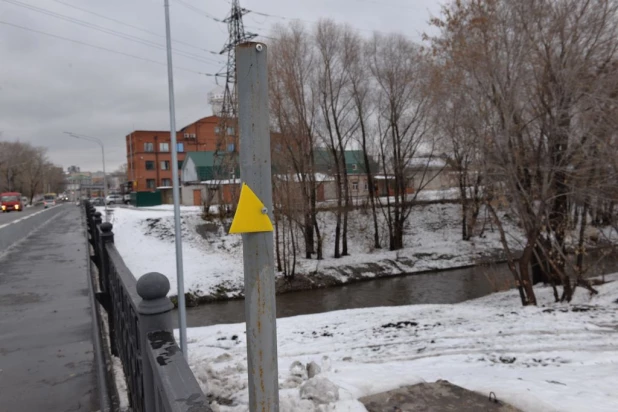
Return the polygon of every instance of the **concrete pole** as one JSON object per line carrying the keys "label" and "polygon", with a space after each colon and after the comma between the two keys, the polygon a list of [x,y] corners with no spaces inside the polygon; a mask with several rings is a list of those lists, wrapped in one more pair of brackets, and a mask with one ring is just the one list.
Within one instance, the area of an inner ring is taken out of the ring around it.
{"label": "concrete pole", "polygon": [[[243,248],[248,374],[250,411],[279,411],[275,280],[273,244],[273,233],[269,232],[243,233]],[[263,203],[271,220],[273,215],[269,110],[267,68],[267,49],[264,44],[249,42],[236,46],[236,60],[238,100],[239,104],[240,160],[241,178],[254,192]]]}
{"label": "concrete pole", "polygon": [[177,278],[178,302],[180,347],[186,360],[188,360],[188,354],[186,334],[186,312],[184,288],[183,257],[182,250],[181,229],[179,197],[179,180],[177,154],[177,135],[175,117],[175,111],[172,56],[170,20],[169,15],[169,0],[164,0],[166,32],[168,80],[169,98],[170,126],[170,136],[172,164],[172,186],[174,209],[175,231],[176,260]]}

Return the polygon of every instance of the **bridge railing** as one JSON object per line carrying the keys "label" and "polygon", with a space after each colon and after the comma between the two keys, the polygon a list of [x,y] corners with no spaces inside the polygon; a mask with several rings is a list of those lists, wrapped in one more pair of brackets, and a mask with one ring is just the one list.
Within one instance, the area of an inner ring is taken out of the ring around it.
{"label": "bridge railing", "polygon": [[121,360],[128,387],[128,394],[131,410],[137,412],[212,412],[208,402],[174,339],[172,323],[172,314],[173,304],[166,296],[170,289],[169,281],[164,275],[154,272],[145,274],[137,281],[125,264],[114,244],[113,225],[108,222],[102,222],[101,214],[88,202],[84,202],[90,243],[94,251],[92,258],[98,269],[99,292],[97,298],[108,314],[108,321],[111,352]]}

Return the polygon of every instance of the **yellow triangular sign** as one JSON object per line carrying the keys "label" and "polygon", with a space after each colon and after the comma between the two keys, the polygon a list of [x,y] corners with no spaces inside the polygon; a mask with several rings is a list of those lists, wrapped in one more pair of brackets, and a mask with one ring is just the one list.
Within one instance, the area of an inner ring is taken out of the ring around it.
{"label": "yellow triangular sign", "polygon": [[233,221],[229,231],[230,234],[237,233],[273,232],[273,226],[262,202],[247,184],[243,183],[240,194],[239,200]]}

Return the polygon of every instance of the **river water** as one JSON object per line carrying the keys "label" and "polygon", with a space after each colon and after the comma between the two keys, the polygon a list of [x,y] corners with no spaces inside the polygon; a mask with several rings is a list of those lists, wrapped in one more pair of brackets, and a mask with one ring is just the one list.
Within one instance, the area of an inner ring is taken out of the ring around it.
{"label": "river water", "polygon": [[[386,278],[359,282],[343,286],[294,292],[278,295],[276,305],[278,318],[346,309],[417,304],[451,304],[481,297],[513,286],[513,278],[505,262],[486,266],[479,266],[428,273]],[[203,305],[187,309],[187,325],[191,327],[244,322],[244,300],[232,300]],[[614,257],[603,261],[603,265],[596,270],[594,274],[618,272],[618,259]]]}

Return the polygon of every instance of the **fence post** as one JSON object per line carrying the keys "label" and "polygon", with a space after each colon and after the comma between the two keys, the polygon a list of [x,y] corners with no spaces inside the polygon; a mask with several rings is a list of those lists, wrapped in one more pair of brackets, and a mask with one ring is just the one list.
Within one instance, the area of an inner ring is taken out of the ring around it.
{"label": "fence post", "polygon": [[87,226],[90,237],[89,241],[93,246],[94,248],[94,230],[93,232],[94,223],[93,221],[94,217],[95,209],[93,205],[86,201],[85,200],[85,205],[87,221]]}
{"label": "fence post", "polygon": [[112,290],[110,277],[110,266],[109,257],[106,251],[106,244],[114,242],[113,226],[110,222],[105,222],[100,224],[101,233],[97,243],[97,252],[99,263],[99,286],[102,293],[102,298],[100,302],[103,306],[108,314],[108,322],[110,338],[110,350],[114,356],[118,356],[118,353],[115,336],[115,308],[112,299]]}
{"label": "fence post", "polygon": [[172,315],[171,311],[174,306],[170,300],[166,296],[170,289],[170,284],[168,278],[161,274],[156,272],[152,272],[144,275],[137,281],[136,289],[138,294],[142,299],[138,306],[141,355],[143,380],[143,398],[144,400],[143,411],[156,411],[155,400],[157,395],[153,379],[153,368],[149,361],[149,357],[146,351],[150,350],[148,336],[149,332],[162,331],[172,332]]}
{"label": "fence post", "polygon": [[94,261],[100,273],[102,269],[101,266],[102,255],[101,257],[102,252],[100,242],[100,237],[98,229],[102,222],[102,214],[96,210],[93,216],[92,223],[93,247],[95,251],[94,256]]}

